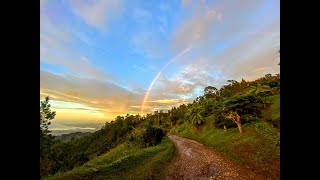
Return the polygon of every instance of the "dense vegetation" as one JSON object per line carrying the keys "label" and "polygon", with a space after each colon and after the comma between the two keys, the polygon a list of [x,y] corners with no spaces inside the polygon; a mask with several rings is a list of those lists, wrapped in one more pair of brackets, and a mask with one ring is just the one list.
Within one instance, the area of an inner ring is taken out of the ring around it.
{"label": "dense vegetation", "polygon": [[[61,142],[49,135],[47,130],[48,122],[54,118],[55,113],[50,111],[50,107],[48,103],[49,98],[41,103],[40,114],[40,118],[41,150],[40,163],[41,161],[41,177],[45,177],[51,174],[58,172],[61,174],[66,171],[73,170],[68,174],[82,170],[86,173],[87,166],[82,164],[88,162],[89,164],[100,160],[97,155],[110,163],[103,165],[103,174],[112,177],[106,172],[115,172],[115,167],[127,167],[126,163],[131,164],[125,160],[117,159],[113,162],[111,155],[114,150],[118,148],[122,151],[130,153],[130,149],[140,149],[132,152],[147,153],[149,148],[154,149],[156,153],[157,146],[151,147],[160,143],[166,131],[170,131],[179,135],[195,139],[205,144],[216,148],[238,162],[264,162],[276,159],[279,159],[280,145],[280,74],[273,75],[268,74],[254,81],[246,81],[243,79],[239,82],[232,80],[228,80],[228,84],[221,87],[219,90],[213,86],[209,86],[204,89],[204,94],[196,98],[193,103],[183,104],[178,107],[174,107],[166,113],[162,112],[151,114],[144,116],[136,115],[118,116],[114,121],[108,122],[99,130],[89,135],[85,136],[65,142]],[[127,157],[132,157],[134,162],[138,161],[140,155],[130,155]],[[253,151],[250,155],[246,155],[248,149]],[[126,150],[123,149],[129,148],[123,144],[130,144],[130,148]],[[168,148],[168,142],[166,142],[164,147]],[[117,164],[123,160],[124,164]],[[245,148],[244,144],[251,147]],[[150,157],[146,153],[145,158]],[[46,119],[42,122],[43,116]],[[133,169],[138,167],[134,165]]]}
{"label": "dense vegetation", "polygon": [[165,137],[160,145],[147,148],[140,148],[133,144],[129,143],[123,143],[112,149],[108,152],[100,156],[95,158],[81,166],[77,167],[72,170],[65,173],[58,173],[53,176],[46,178],[54,180],[63,179],[122,179],[163,179],[164,174],[158,173],[166,166],[166,162],[173,156],[174,152],[174,144]]}
{"label": "dense vegetation", "polygon": [[83,136],[85,136],[91,134],[90,132],[74,132],[72,133],[64,134],[57,136],[56,135],[56,139],[62,142],[66,142],[71,140],[72,139],[77,139]]}
{"label": "dense vegetation", "polygon": [[176,113],[172,112],[171,121],[175,125],[170,132],[183,137],[194,139],[208,146],[212,147],[237,162],[243,164],[257,172],[263,174],[267,177],[271,177],[275,179],[279,179],[280,171],[279,164],[280,166],[280,74],[274,76],[267,74],[266,76],[251,82],[245,82],[243,79],[241,82],[229,81],[231,83],[223,87],[218,91],[216,89],[213,94],[209,90],[215,89],[211,87],[205,89],[204,95],[197,98],[192,104],[182,105],[178,108],[174,108]]}
{"label": "dense vegetation", "polygon": [[[46,131],[46,140],[41,140],[41,144],[46,145],[40,153],[40,176],[44,177],[57,172],[63,172],[71,170],[75,167],[79,166],[119,145],[125,142],[129,142],[138,147],[144,148],[156,145],[160,143],[164,135],[162,129],[153,125],[152,123],[144,121],[147,120],[138,115],[135,116],[127,114],[125,117],[119,116],[113,121],[107,123],[99,130],[91,134],[77,138],[73,138],[68,141],[59,141],[59,138],[55,138],[49,134],[48,124],[44,130],[40,126],[40,132]],[[47,104],[49,111],[51,106],[48,104],[49,98],[47,97],[45,101],[41,102],[43,104]],[[46,113],[40,108],[40,115]],[[50,113],[56,113],[50,111]]]}

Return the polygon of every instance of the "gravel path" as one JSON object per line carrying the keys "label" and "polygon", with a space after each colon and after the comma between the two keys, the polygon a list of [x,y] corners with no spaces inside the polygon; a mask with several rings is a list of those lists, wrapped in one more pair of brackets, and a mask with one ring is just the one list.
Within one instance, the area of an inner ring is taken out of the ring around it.
{"label": "gravel path", "polygon": [[223,155],[208,147],[193,140],[188,139],[179,137],[174,135],[167,136],[174,142],[176,149],[175,156],[172,161],[167,168],[168,168],[168,173],[165,179],[169,180],[176,179],[182,180],[183,179],[197,179],[201,180],[218,179],[235,179],[239,180],[246,179],[250,179],[259,180],[264,178],[249,170],[235,163],[227,158]]}

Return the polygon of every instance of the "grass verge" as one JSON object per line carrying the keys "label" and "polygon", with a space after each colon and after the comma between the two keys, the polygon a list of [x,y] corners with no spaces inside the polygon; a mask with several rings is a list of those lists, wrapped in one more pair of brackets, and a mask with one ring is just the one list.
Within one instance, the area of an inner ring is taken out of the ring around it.
{"label": "grass verge", "polygon": [[257,122],[250,124],[245,124],[244,129],[245,133],[240,137],[238,128],[231,128],[226,131],[215,128],[211,125],[207,125],[197,130],[192,124],[186,123],[182,124],[182,125],[171,130],[171,133],[184,137],[192,139],[211,147],[225,155],[236,162],[250,168],[252,170],[268,178],[275,179],[280,179],[280,132],[278,131],[269,124],[265,122]]}
{"label": "grass verge", "polygon": [[280,158],[280,133],[268,124],[264,122],[259,122],[257,123],[249,124],[245,124],[244,127],[245,133],[239,139],[239,133],[238,128],[231,128],[226,131],[219,129],[213,127],[209,125],[205,126],[201,129],[197,129],[191,124],[185,123],[180,126],[176,128],[172,129],[171,133],[179,135],[179,136],[193,139],[215,149],[231,158],[232,159],[240,163],[253,162],[263,162]]}

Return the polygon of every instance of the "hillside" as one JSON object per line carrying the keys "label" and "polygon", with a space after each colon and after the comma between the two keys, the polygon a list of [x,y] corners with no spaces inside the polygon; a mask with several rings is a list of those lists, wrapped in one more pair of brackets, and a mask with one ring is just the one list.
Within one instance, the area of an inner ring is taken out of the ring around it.
{"label": "hillside", "polygon": [[64,134],[57,136],[56,137],[57,140],[64,142],[66,142],[72,139],[76,139],[81,137],[84,136],[91,134],[90,132],[74,132],[72,133]]}
{"label": "hillside", "polygon": [[[169,163],[174,151],[174,145],[164,136],[168,132],[183,137],[190,138],[214,149],[228,158],[232,162],[250,169],[253,172],[266,178],[279,179],[280,169],[280,75],[268,75],[253,81],[241,81],[229,80],[227,85],[222,86],[219,90],[213,86],[209,86],[204,89],[204,94],[198,97],[191,103],[174,107],[166,113],[160,111],[146,116],[135,115],[117,116],[114,121],[107,122],[99,131],[63,142],[50,140],[51,146],[45,146],[40,157],[41,165],[40,170],[42,178],[65,179],[75,179],[79,177],[95,179],[107,179],[131,177],[135,179],[147,179],[151,177],[163,177],[169,170],[164,171],[163,164]],[[177,166],[184,166],[182,163]]]}
{"label": "hillside", "polygon": [[280,102],[280,94],[276,94],[265,97],[265,102],[271,106],[265,108],[261,108],[261,114],[259,118],[255,119],[249,119],[243,123],[243,128],[245,133],[239,137],[239,131],[237,127],[232,126],[232,124],[226,124],[230,126],[227,129],[217,128],[222,125],[209,118],[203,118],[203,121],[201,125],[196,126],[189,121],[185,121],[181,124],[177,124],[174,128],[171,129],[170,133],[183,137],[193,139],[215,149],[237,163],[249,168],[255,172],[262,175],[266,178],[276,179],[280,179]]}
{"label": "hillside", "polygon": [[163,179],[163,170],[167,162],[172,158],[174,151],[174,146],[172,142],[167,139],[169,138],[164,138],[161,143],[157,146],[146,148],[141,148],[125,143],[121,144],[115,148],[104,154],[89,161],[83,165],[65,173],[58,173],[53,176],[44,179],[52,180],[67,179],[90,179],[94,180],[103,179],[147,179],[154,178]]}

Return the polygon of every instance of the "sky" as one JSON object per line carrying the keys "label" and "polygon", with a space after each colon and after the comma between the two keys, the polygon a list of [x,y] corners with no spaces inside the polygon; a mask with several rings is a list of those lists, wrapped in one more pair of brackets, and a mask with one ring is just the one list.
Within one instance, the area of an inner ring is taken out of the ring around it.
{"label": "sky", "polygon": [[161,109],[168,109],[179,104],[191,102],[198,96],[203,94],[203,89],[209,85],[219,88],[227,83],[227,80],[253,80],[269,73],[274,74],[281,72],[278,65],[280,60],[278,52],[280,48],[280,2],[276,0],[165,0],[158,1],[128,0],[40,0],[40,100],[47,96],[51,97],[50,103],[57,114],[50,128],[54,130],[83,129],[83,130],[94,129],[108,121],[114,120],[117,115],[136,114],[142,115]]}

